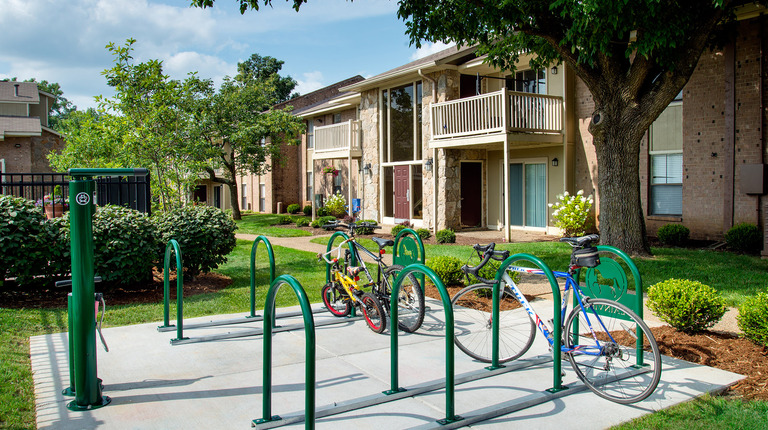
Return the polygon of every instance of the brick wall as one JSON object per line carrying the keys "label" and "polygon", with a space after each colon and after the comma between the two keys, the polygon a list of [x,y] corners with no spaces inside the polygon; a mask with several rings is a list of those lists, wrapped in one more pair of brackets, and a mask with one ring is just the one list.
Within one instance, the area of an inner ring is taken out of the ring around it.
{"label": "brick wall", "polygon": [[0,142],[0,159],[5,159],[6,172],[11,173],[54,173],[51,168],[46,156],[52,151],[58,151],[62,149],[64,144],[63,139],[56,135],[47,131],[43,130],[42,136],[22,137],[10,137]]}

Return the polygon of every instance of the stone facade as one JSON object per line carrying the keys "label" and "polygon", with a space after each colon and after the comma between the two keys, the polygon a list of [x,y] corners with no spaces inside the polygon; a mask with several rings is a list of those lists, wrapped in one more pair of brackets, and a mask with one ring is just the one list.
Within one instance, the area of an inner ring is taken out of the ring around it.
{"label": "stone facade", "polygon": [[370,173],[365,173],[362,178],[363,184],[363,209],[365,218],[381,220],[380,191],[379,146],[379,96],[378,90],[371,90],[361,93],[360,111],[360,121],[362,133],[362,150],[363,154],[362,161],[363,165],[371,164]]}

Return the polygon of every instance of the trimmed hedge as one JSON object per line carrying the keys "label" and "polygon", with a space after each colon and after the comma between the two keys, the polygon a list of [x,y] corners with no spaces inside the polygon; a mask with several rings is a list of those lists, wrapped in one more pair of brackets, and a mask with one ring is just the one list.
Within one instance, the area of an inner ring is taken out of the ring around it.
{"label": "trimmed hedge", "polygon": [[430,238],[431,236],[431,232],[429,229],[425,228],[420,228],[415,230],[417,234],[422,240],[426,240]]}
{"label": "trimmed hedge", "polygon": [[230,216],[222,210],[208,206],[199,205],[184,207],[153,216],[152,219],[157,229],[160,256],[164,255],[165,247],[170,239],[177,239],[182,251],[184,268],[192,276],[202,273],[206,273],[226,262],[226,256],[234,249],[236,244],[235,233],[236,225]]}
{"label": "trimmed hedge", "polygon": [[[93,218],[95,272],[102,277],[105,285],[128,285],[149,279],[156,258],[157,240],[155,233],[155,228],[150,219],[146,214],[122,206],[109,205],[98,208]],[[186,253],[182,249],[182,254],[186,260]],[[68,224],[64,231],[69,232]]]}
{"label": "trimmed hedge", "polygon": [[741,223],[729,229],[725,236],[726,242],[729,248],[735,251],[756,254],[763,248],[763,236],[761,231],[756,225],[745,223]]}
{"label": "trimmed hedge", "polygon": [[724,301],[714,288],[696,281],[676,279],[669,279],[651,286],[648,291],[648,307],[661,319],[680,331],[688,333],[694,333],[704,331],[719,321],[726,311]]}
{"label": "trimmed hedge", "polygon": [[306,217],[311,217],[312,213],[312,207],[311,205],[307,205],[303,207],[302,211]]}
{"label": "trimmed hedge", "polygon": [[41,268],[46,267],[47,258],[43,233],[47,231],[45,227],[45,217],[39,207],[27,199],[10,196],[1,196],[0,201],[0,251],[0,285],[8,278],[15,277],[20,285],[31,283],[34,276],[41,274]]}
{"label": "trimmed hedge", "polygon": [[392,236],[397,236],[398,232],[399,233],[406,228],[407,228],[407,226],[400,224],[396,224],[398,225],[393,226],[390,233],[391,233]]}
{"label": "trimmed hedge", "polygon": [[310,220],[308,218],[304,217],[301,217],[297,218],[295,223],[297,227],[305,227],[309,225],[310,224]]}
{"label": "trimmed hedge", "polygon": [[738,327],[742,330],[744,337],[761,346],[768,347],[768,318],[765,317],[768,315],[768,294],[762,292],[754,296],[749,298],[741,305],[737,319]]}
{"label": "trimmed hedge", "polygon": [[436,241],[439,243],[455,243],[456,237],[454,230],[450,229],[439,230],[436,234]]}
{"label": "trimmed hedge", "polygon": [[298,204],[291,204],[287,206],[286,211],[290,214],[296,214],[301,210],[301,206]]}
{"label": "trimmed hedge", "polygon": [[465,274],[461,271],[462,261],[456,257],[444,256],[438,256],[426,259],[426,266],[433,270],[441,279],[445,285],[460,284]]}
{"label": "trimmed hedge", "polygon": [[667,245],[678,246],[684,244],[688,239],[691,231],[686,227],[680,224],[666,224],[658,229],[657,235],[660,242]]}

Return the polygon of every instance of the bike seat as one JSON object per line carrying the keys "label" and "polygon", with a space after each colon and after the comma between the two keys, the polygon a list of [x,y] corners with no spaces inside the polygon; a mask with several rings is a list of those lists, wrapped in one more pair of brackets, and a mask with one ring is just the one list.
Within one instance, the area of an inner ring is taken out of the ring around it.
{"label": "bike seat", "polygon": [[380,249],[385,247],[388,246],[392,246],[394,245],[394,241],[389,239],[385,239],[377,237],[372,237],[371,239],[376,243],[377,243]]}
{"label": "bike seat", "polygon": [[575,237],[568,237],[560,238],[560,242],[564,242],[568,243],[572,246],[579,247],[583,247],[595,241],[599,240],[599,236],[595,234],[585,235],[587,236]]}
{"label": "bike seat", "polygon": [[347,271],[349,274],[349,275],[354,277],[364,270],[364,267],[360,266],[356,266],[358,267],[347,267]]}

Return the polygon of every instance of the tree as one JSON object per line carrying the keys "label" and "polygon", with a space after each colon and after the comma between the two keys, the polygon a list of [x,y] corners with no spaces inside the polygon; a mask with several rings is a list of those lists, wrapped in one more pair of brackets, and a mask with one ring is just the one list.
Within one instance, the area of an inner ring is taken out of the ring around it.
{"label": "tree", "polygon": [[[65,119],[78,108],[63,96],[63,92],[59,84],[55,82],[49,82],[45,79],[37,83],[36,78],[31,78],[23,81],[24,82],[36,82],[39,90],[46,92],[54,96],[54,100],[49,109],[48,115],[49,127],[58,131],[61,123]],[[4,80],[13,82],[18,81],[16,77]]]}
{"label": "tree", "polygon": [[[521,53],[532,52],[538,55],[530,63],[535,68],[564,61],[586,85],[592,94],[596,107],[589,126],[597,154],[601,242],[619,247],[633,254],[650,254],[640,196],[639,163],[640,142],[651,124],[681,90],[692,74],[704,49],[715,46],[734,17],[734,8],[741,3],[731,0],[682,1],[624,0],[611,2],[595,0],[510,0],[501,2],[485,0],[400,0],[398,14],[406,23],[411,42],[417,46],[423,41],[451,41],[460,44],[478,44],[480,54],[487,54],[490,63],[512,71]],[[259,7],[259,0],[239,0],[241,13]],[[199,7],[212,7],[215,0],[194,0],[192,4]],[[306,0],[293,0],[293,6],[297,11]]]}
{"label": "tree", "polygon": [[278,73],[283,63],[271,57],[264,57],[254,54],[246,62],[238,64],[239,73],[234,78],[226,77],[219,91],[199,100],[192,106],[195,128],[193,139],[196,143],[196,150],[192,151],[204,167],[211,181],[227,185],[229,189],[234,219],[241,219],[236,178],[246,172],[259,175],[269,171],[274,163],[281,161],[281,144],[297,142],[296,138],[303,130],[303,123],[288,110],[271,110],[270,107],[288,97],[296,84],[290,77],[281,77]]}

